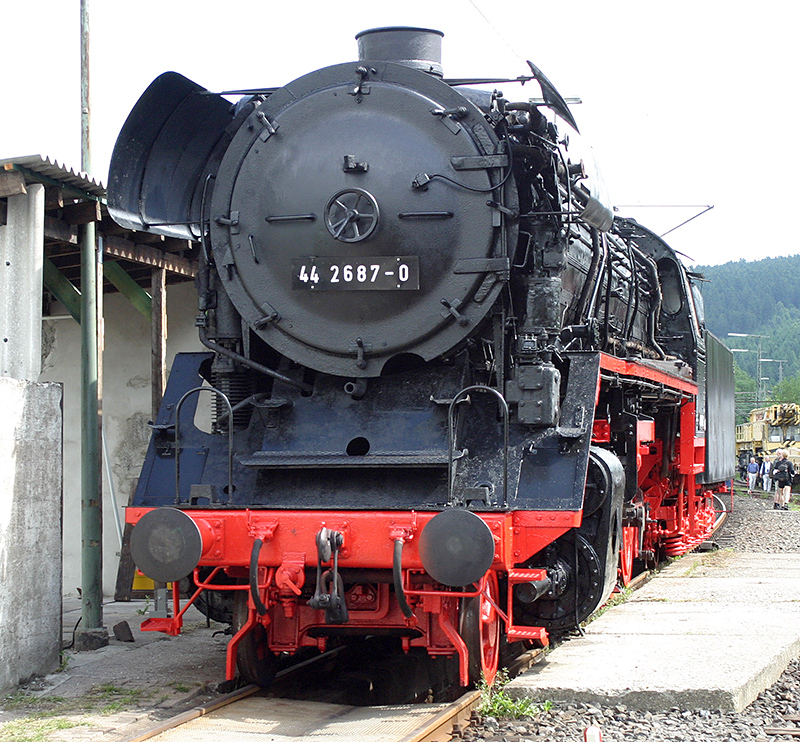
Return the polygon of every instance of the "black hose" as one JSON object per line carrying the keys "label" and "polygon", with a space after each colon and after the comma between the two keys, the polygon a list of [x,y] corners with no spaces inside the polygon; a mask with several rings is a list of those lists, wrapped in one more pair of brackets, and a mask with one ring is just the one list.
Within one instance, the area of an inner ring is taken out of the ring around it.
{"label": "black hose", "polygon": [[263,542],[261,539],[254,539],[253,546],[251,552],[249,575],[250,592],[258,614],[262,616],[267,613],[267,607],[261,600],[258,587],[258,560]]}
{"label": "black hose", "polygon": [[590,295],[594,287],[598,274],[598,270],[601,259],[601,246],[598,231],[595,227],[591,227],[592,258],[582,287],[581,292],[576,308],[576,317],[578,322],[584,319],[588,319],[586,312],[588,306]]}
{"label": "black hose", "polygon": [[648,316],[647,328],[648,332],[648,339],[651,345],[658,353],[663,361],[668,356],[658,343],[655,336],[657,320],[661,308],[662,300],[662,296],[657,265],[655,261],[648,255],[634,245],[630,245],[633,252],[638,255],[643,263],[650,269],[652,284],[652,297],[653,301]]}
{"label": "black hose", "polygon": [[75,641],[75,636],[77,629],[80,624],[82,620],[82,615],[76,623],[72,631],[72,640],[69,644],[62,647],[62,649],[69,649],[74,647]]}
{"label": "black hose", "polygon": [[209,339],[205,328],[201,327],[199,330],[199,338],[202,344],[215,352],[219,353],[226,356],[239,363],[277,380],[301,389],[302,391],[309,392],[313,391],[312,387],[305,383],[296,381],[245,357]]}
{"label": "black hose", "polygon": [[413,612],[406,599],[402,582],[402,563],[403,539],[396,539],[394,547],[393,572],[395,593],[402,612],[407,618],[412,618]]}
{"label": "black hose", "polygon": [[610,258],[607,239],[605,235],[599,235],[599,243],[601,250],[601,262],[596,271],[594,286],[586,311],[587,322],[590,318],[597,317],[597,305],[602,283],[602,274],[606,268],[605,264]]}

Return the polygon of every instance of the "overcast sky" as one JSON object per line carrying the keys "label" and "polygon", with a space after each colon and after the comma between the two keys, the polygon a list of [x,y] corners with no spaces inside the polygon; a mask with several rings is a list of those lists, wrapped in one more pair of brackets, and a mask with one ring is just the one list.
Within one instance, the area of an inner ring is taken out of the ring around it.
{"label": "overcast sky", "polygon": [[[712,204],[716,208],[666,237],[692,263],[714,264],[800,252],[791,216],[798,199],[797,86],[791,82],[797,63],[798,5],[776,0],[749,3],[685,0],[658,3],[645,0],[546,2],[539,0],[384,0],[311,3],[244,0],[91,0],[91,67],[93,176],[104,183],[115,138],[134,102],[156,75],[172,69],[212,90],[278,86],[315,69],[357,58],[356,32],[385,25],[415,25],[443,30],[443,62],[445,77],[513,77],[527,73],[526,58],[541,68],[564,96],[583,100],[572,111],[602,170],[613,205],[661,234]],[[0,159],[31,154],[48,155],[76,171],[80,164],[79,0],[2,0],[3,70],[0,85]],[[538,88],[508,85],[502,88],[508,98],[539,97]],[[659,208],[630,208],[638,203]]]}

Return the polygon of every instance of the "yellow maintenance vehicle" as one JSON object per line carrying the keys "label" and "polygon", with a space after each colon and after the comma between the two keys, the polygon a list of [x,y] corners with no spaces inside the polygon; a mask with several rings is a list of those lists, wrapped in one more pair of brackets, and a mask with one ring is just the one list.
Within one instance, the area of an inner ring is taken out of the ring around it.
{"label": "yellow maintenance vehicle", "polygon": [[779,403],[766,407],[757,408],[750,411],[748,422],[736,426],[736,450],[739,467],[746,466],[750,456],[755,456],[760,462],[764,454],[769,454],[773,461],[776,451],[781,448],[786,449],[796,471],[800,471],[800,405],[793,403]]}

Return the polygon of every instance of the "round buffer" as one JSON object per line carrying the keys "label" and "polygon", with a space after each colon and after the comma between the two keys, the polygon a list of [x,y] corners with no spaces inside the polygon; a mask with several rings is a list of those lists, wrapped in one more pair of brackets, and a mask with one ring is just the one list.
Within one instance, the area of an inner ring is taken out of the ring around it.
{"label": "round buffer", "polygon": [[447,586],[456,587],[468,585],[480,579],[490,567],[494,559],[495,543],[488,525],[473,512],[463,509],[452,508],[438,514],[426,524],[420,536],[419,547],[420,558],[427,573],[437,581]]}
{"label": "round buffer", "polygon": [[132,530],[130,543],[132,560],[144,574],[155,581],[164,583],[180,580],[191,572],[198,564],[202,551],[202,538],[198,527],[190,517],[178,509],[165,507],[153,510],[145,514]]}

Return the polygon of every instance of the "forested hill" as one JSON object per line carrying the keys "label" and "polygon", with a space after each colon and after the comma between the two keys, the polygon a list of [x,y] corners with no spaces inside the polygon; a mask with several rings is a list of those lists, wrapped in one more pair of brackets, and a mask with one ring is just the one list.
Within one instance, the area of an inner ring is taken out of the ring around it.
{"label": "forested hill", "polygon": [[[731,347],[744,348],[752,352],[736,354],[736,362],[755,379],[758,350],[758,338],[730,338],[727,333],[742,333],[768,336],[761,339],[761,357],[783,360],[783,378],[800,375],[800,255],[788,257],[768,258],[751,262],[742,260],[714,266],[696,266],[692,270],[703,275],[707,281],[701,283],[708,329]],[[779,364],[770,361],[762,370],[762,375],[771,377],[771,386],[778,380]]]}

